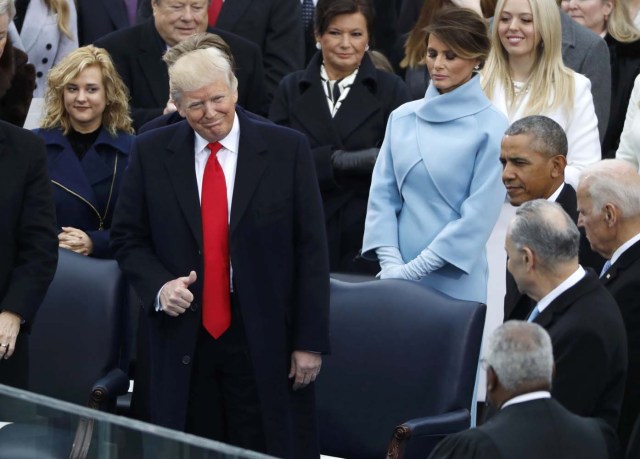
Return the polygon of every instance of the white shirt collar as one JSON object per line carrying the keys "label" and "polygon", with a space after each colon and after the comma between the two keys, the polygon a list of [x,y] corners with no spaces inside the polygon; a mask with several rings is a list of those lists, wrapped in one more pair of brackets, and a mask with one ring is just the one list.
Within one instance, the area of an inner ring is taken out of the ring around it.
{"label": "white shirt collar", "polygon": [[558,297],[567,290],[572,287],[576,284],[583,278],[586,273],[582,266],[578,265],[577,270],[561,283],[538,302],[536,307],[540,313],[545,309]]}
{"label": "white shirt collar", "polygon": [[564,188],[565,187],[565,183],[563,182],[558,188],[547,200],[551,202],[556,202],[558,198],[558,197]]}
{"label": "white shirt collar", "polygon": [[611,264],[614,264],[624,252],[637,242],[640,241],[640,232],[620,246],[613,254],[611,258]]}
{"label": "white shirt collar", "polygon": [[536,391],[516,396],[507,401],[502,405],[501,410],[508,406],[530,401],[540,399],[544,399],[551,398],[550,392],[546,391]]}

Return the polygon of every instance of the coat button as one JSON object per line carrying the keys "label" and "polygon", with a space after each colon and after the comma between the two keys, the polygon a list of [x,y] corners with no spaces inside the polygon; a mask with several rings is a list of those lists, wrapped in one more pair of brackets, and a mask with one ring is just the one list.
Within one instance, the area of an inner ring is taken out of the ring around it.
{"label": "coat button", "polygon": [[182,363],[185,365],[189,365],[191,361],[191,360],[190,356],[186,355],[182,357]]}
{"label": "coat button", "polygon": [[52,45],[53,44],[49,43],[46,45],[46,49],[48,50],[52,49]]}
{"label": "coat button", "polygon": [[36,74],[37,77],[40,78],[43,76],[43,72],[39,71]]}
{"label": "coat button", "polygon": [[196,312],[197,311],[199,306],[197,302],[195,302],[195,301],[191,303],[190,310],[194,312]]}
{"label": "coat button", "polygon": [[49,63],[48,62],[48,57],[47,59],[46,57],[42,59],[42,63],[45,64]]}

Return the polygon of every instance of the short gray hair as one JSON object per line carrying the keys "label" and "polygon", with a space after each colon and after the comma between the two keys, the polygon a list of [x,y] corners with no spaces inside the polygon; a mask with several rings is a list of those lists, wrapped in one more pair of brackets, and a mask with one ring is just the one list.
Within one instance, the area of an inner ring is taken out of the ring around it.
{"label": "short gray hair", "polygon": [[574,222],[559,204],[542,199],[536,199],[525,203],[518,207],[516,214],[511,223],[509,235],[511,240],[518,250],[528,247],[536,254],[542,265],[548,269],[552,270],[556,263],[570,261],[578,257],[580,234],[578,229]]}
{"label": "short gray hair", "polygon": [[170,87],[170,96],[174,101],[179,102],[184,91],[195,91],[213,83],[216,81],[223,80],[232,92],[236,92],[238,83],[227,57],[223,52],[216,48],[209,48],[205,49],[200,49],[186,53],[180,57],[169,69]]}
{"label": "short gray hair", "polygon": [[549,158],[558,155],[567,156],[568,148],[568,142],[565,132],[559,124],[550,118],[540,115],[526,116],[516,121],[507,128],[504,136],[527,135],[531,136],[531,141],[529,146],[532,150]]}
{"label": "short gray hair", "polygon": [[508,321],[497,328],[489,338],[484,358],[485,362],[492,367],[504,389],[512,393],[536,385],[542,384],[551,388],[554,361],[551,340],[546,330],[538,324],[521,321]]}
{"label": "short gray hair", "polygon": [[14,19],[16,12],[14,1],[15,0],[0,0],[0,15],[7,14],[8,16],[9,22],[10,22]]}
{"label": "short gray hair", "polygon": [[580,185],[584,186],[592,202],[592,211],[601,212],[607,203],[612,203],[621,211],[624,217],[635,217],[640,215],[640,177],[635,169],[629,162],[618,159],[606,159],[586,167],[582,172],[580,179]]}

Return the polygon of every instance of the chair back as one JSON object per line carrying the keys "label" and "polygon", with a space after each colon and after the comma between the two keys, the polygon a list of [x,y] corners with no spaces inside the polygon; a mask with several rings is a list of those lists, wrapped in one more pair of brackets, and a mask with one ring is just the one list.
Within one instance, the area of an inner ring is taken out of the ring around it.
{"label": "chair back", "polygon": [[77,404],[86,405],[94,383],[118,365],[125,330],[126,284],[116,261],[86,257],[64,249],[60,249],[57,269],[53,280],[35,318],[30,335],[29,390]]}
{"label": "chair back", "polygon": [[384,458],[393,429],[407,420],[471,408],[486,309],[483,304],[453,299],[416,282],[400,280],[384,280],[349,284],[331,278],[331,354],[323,359],[322,371],[316,384],[316,394],[321,450],[323,454],[351,458]]}

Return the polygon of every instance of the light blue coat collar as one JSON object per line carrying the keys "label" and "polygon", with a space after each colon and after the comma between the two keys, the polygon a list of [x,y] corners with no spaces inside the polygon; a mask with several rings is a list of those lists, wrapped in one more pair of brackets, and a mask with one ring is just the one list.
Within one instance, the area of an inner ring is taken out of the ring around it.
{"label": "light blue coat collar", "polygon": [[450,92],[441,95],[433,84],[429,85],[425,96],[423,105],[416,110],[416,115],[425,121],[438,123],[450,121],[475,114],[489,107],[491,103],[486,97],[480,86],[480,78],[478,74],[474,74],[469,81]]}

